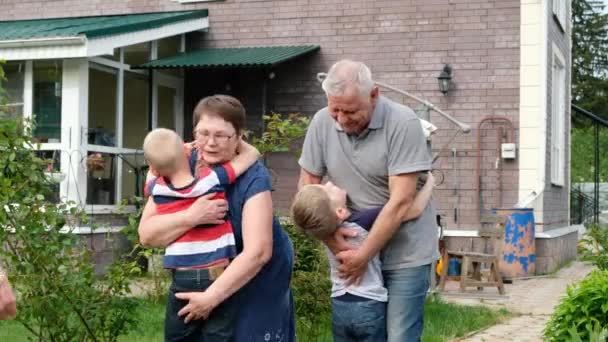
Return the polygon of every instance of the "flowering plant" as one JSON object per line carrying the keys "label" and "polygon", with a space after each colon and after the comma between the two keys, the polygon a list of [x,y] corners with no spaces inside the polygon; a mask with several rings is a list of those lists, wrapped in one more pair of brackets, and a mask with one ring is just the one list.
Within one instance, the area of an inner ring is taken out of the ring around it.
{"label": "flowering plant", "polygon": [[106,162],[101,153],[93,153],[87,157],[87,168],[93,171],[101,171],[105,169]]}

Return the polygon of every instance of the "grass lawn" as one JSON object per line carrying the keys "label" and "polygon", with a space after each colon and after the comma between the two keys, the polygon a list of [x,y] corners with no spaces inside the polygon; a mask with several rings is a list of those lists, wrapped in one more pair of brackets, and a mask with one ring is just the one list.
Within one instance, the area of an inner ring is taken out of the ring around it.
{"label": "grass lawn", "polygon": [[462,337],[468,333],[488,327],[497,324],[511,315],[505,309],[497,310],[492,310],[482,306],[468,306],[446,303],[436,300],[427,300],[425,307],[425,312],[424,331],[422,341],[427,342],[440,342],[447,341],[455,337]]}
{"label": "grass lawn", "polygon": [[[121,342],[138,342],[163,341],[163,326],[165,310],[164,302],[161,304],[155,304],[142,300],[137,309],[137,319],[140,323],[136,328],[127,335],[117,339]],[[24,342],[28,341],[29,332],[17,322],[13,321],[0,321],[0,342]]]}
{"label": "grass lawn", "polygon": [[[496,324],[510,315],[505,311],[495,311],[482,307],[475,307],[450,304],[434,300],[428,300],[425,307],[425,323],[423,341],[428,342],[434,342],[447,341],[452,338],[464,336],[466,333],[477,330]],[[153,304],[142,300],[137,311],[139,324],[135,330],[120,338],[119,341],[130,342],[150,342],[163,340],[163,334],[164,304]],[[19,323],[12,321],[0,321],[0,341],[27,342],[29,334]],[[331,331],[330,316],[326,322],[319,327],[317,337],[309,336],[312,334],[299,333],[300,341],[331,342]]]}

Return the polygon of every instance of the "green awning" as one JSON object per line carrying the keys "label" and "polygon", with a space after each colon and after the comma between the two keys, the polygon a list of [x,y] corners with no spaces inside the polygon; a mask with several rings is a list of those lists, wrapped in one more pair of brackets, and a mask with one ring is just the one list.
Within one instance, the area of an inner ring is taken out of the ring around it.
{"label": "green awning", "polygon": [[161,27],[165,25],[192,19],[204,18],[208,16],[208,10],[168,12],[121,15],[57,18],[13,21],[0,21],[0,41],[26,40],[48,38],[61,38],[78,37],[95,38],[105,36],[128,33]]}
{"label": "green awning", "polygon": [[260,67],[271,67],[284,62],[318,51],[321,47],[317,45],[305,45],[303,46],[276,46],[254,47],[222,48],[205,48],[180,54],[174,56],[155,60],[132,68],[149,69],[182,68],[237,68]]}

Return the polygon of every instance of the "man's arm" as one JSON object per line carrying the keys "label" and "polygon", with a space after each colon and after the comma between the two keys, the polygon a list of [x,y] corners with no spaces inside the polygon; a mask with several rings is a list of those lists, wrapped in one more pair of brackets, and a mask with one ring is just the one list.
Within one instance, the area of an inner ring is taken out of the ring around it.
{"label": "man's arm", "polygon": [[390,196],[388,201],[381,211],[372,228],[368,236],[359,249],[340,252],[337,257],[342,263],[339,268],[339,271],[350,283],[358,281],[365,271],[367,263],[380,251],[393,236],[400,226],[403,218],[412,205],[416,191],[417,173],[409,173],[389,176],[389,188]]}
{"label": "man's arm", "polygon": [[435,184],[434,177],[431,172],[428,172],[426,181],[424,185],[421,189],[416,195],[412,204],[407,211],[402,219],[403,222],[418,218],[422,214],[426,207],[432,196],[433,188]]}
{"label": "man's arm", "polygon": [[380,213],[369,234],[361,247],[359,252],[365,257],[366,261],[371,260],[384,246],[392,237],[399,228],[405,215],[413,203],[416,192],[417,172],[410,174],[403,174],[389,177],[389,188],[390,196],[388,201]]}
{"label": "man's arm", "polygon": [[312,173],[311,173],[303,168],[301,168],[301,170],[298,183],[297,185],[297,189],[300,190],[304,185],[315,184],[320,184],[322,177],[316,175]]}

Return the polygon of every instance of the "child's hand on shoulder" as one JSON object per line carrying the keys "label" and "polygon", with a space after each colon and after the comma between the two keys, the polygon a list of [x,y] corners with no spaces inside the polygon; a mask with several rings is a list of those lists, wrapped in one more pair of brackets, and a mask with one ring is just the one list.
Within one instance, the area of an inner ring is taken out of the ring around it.
{"label": "child's hand on shoulder", "polygon": [[259,157],[260,155],[259,151],[252,145],[241,139],[239,143],[238,150],[239,153],[250,153],[254,154]]}
{"label": "child's hand on shoulder", "polygon": [[191,141],[193,142],[184,143],[184,152],[188,155],[195,149],[197,148],[196,141]]}
{"label": "child's hand on shoulder", "polygon": [[437,184],[436,185],[436,180],[432,172],[430,170],[427,174],[427,182],[430,186],[434,188]]}

